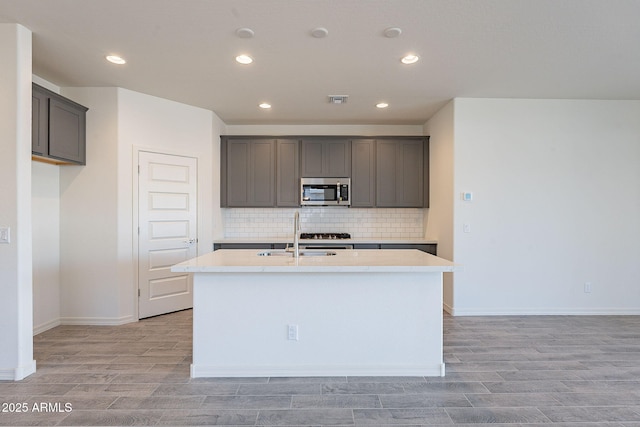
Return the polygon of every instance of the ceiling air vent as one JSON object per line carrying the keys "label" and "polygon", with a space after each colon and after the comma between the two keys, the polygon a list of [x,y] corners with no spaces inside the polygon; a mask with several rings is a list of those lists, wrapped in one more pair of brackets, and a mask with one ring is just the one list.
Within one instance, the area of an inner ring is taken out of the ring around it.
{"label": "ceiling air vent", "polygon": [[328,98],[329,98],[329,102],[333,104],[344,104],[347,102],[348,96],[349,95],[329,95]]}

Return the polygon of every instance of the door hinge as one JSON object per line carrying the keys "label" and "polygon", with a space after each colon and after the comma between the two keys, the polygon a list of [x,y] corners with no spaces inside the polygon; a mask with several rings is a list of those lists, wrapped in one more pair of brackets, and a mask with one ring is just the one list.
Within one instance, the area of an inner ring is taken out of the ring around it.
{"label": "door hinge", "polygon": [[141,295],[141,291],[142,290],[138,289],[138,297],[142,296]]}

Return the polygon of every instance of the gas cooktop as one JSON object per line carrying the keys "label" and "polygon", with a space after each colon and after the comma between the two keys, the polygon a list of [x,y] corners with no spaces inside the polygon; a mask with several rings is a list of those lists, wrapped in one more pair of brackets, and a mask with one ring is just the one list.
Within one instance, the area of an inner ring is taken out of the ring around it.
{"label": "gas cooktop", "polygon": [[301,233],[300,238],[303,239],[331,240],[351,239],[350,233]]}

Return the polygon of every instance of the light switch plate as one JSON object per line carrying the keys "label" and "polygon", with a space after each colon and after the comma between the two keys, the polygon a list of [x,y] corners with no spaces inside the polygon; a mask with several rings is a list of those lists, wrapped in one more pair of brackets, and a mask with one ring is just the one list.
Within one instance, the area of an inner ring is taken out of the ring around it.
{"label": "light switch plate", "polygon": [[6,227],[2,226],[4,227],[0,227],[0,243],[10,243],[10,227]]}
{"label": "light switch plate", "polygon": [[289,326],[288,324],[288,340],[298,340],[298,327],[299,326],[290,324]]}

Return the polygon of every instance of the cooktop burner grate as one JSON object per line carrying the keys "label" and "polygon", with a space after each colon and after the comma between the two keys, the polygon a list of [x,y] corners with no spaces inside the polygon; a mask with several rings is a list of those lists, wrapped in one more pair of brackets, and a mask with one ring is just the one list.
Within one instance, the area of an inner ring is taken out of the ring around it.
{"label": "cooktop burner grate", "polygon": [[351,239],[351,235],[348,233],[301,233],[300,238],[303,239],[331,240]]}

